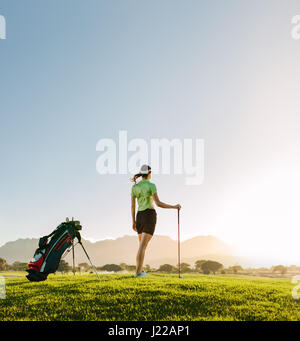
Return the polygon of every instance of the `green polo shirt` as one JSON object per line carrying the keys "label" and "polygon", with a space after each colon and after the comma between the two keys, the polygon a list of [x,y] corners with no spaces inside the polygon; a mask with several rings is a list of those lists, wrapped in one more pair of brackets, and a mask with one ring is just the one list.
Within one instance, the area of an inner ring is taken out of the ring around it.
{"label": "green polo shirt", "polygon": [[142,180],[136,184],[132,186],[131,196],[133,196],[137,198],[138,204],[138,211],[143,211],[147,209],[154,209],[152,202],[153,200],[152,196],[157,192],[156,186],[148,180]]}

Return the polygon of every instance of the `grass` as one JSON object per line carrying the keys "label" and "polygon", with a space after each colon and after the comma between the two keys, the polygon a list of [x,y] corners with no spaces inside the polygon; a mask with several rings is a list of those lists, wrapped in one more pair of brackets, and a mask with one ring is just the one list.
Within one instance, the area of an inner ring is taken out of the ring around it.
{"label": "grass", "polygon": [[50,275],[47,281],[33,284],[24,278],[6,278],[6,299],[0,301],[0,321],[24,320],[55,321],[80,321],[84,320],[103,321],[165,321],[169,320],[186,321],[197,320],[201,321],[222,320],[246,321],[287,320],[300,320],[300,302],[292,298],[291,291],[294,285],[287,279],[242,278],[223,276],[185,275],[181,280],[175,275],[151,274],[147,277],[135,279],[132,275],[102,275],[100,282],[95,274],[74,276],[66,275]]}

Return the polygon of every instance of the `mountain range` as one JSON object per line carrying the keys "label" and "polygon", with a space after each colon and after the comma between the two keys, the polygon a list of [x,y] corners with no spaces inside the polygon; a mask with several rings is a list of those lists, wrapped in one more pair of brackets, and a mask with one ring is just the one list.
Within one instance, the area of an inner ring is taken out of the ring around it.
{"label": "mountain range", "polygon": [[[82,239],[83,243],[91,259],[96,266],[101,266],[105,264],[117,264],[124,263],[134,265],[136,254],[138,247],[138,240],[136,236],[130,236],[126,235],[116,239],[110,239],[93,242]],[[207,259],[218,261],[222,263],[226,267],[237,263],[241,264],[242,260],[234,256],[234,250],[229,246],[216,237],[210,236],[199,236],[186,240],[181,243],[181,262],[185,262],[193,266],[196,260]],[[173,240],[168,236],[155,235],[151,241],[146,252],[145,260],[145,264],[149,264],[152,268],[166,263],[177,265],[177,241]],[[11,264],[16,261],[27,262],[33,257],[34,252],[38,245],[38,239],[19,239],[15,241],[9,242],[0,247],[0,257],[6,259],[7,263]],[[75,260],[76,264],[84,262],[88,262],[84,253],[78,244],[75,248]],[[67,255],[66,260],[71,263],[71,255]]]}

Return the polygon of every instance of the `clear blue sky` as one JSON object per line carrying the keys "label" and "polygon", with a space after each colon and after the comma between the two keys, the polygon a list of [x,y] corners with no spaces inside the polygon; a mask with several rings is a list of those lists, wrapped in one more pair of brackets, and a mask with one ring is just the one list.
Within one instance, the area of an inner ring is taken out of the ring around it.
{"label": "clear blue sky", "polygon": [[[100,176],[96,171],[96,142],[103,137],[117,138],[119,130],[127,130],[130,138],[201,138],[205,140],[205,180],[202,186],[186,187],[183,176],[152,175],[162,201],[182,204],[182,234],[184,239],[197,235],[212,234],[230,243],[237,244],[264,256],[278,256],[277,250],[285,244],[280,257],[297,261],[294,240],[299,237],[299,173],[300,121],[299,117],[300,41],[291,40],[291,18],[300,12],[299,1],[263,0],[162,1],[128,0],[52,0],[34,1],[1,0],[0,14],[5,16],[7,24],[7,40],[0,40],[0,139],[1,161],[0,196],[0,244],[19,238],[40,236],[49,232],[68,215],[82,220],[84,237],[96,240],[132,234],[130,218],[130,184],[126,175]],[[159,210],[157,233],[176,238],[176,212]]]}

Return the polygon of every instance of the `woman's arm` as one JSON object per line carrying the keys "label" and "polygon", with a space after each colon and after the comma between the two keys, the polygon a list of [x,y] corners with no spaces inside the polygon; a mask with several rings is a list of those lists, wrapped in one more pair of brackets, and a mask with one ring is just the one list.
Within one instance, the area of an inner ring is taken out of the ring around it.
{"label": "woman's arm", "polygon": [[161,208],[170,209],[179,209],[179,210],[181,209],[181,205],[177,204],[178,205],[171,205],[161,202],[158,196],[157,191],[153,196],[153,198],[157,206]]}
{"label": "woman's arm", "polygon": [[136,230],[136,223],[135,218],[136,202],[136,197],[132,196],[131,197],[131,207],[132,223],[132,227],[135,232]]}

